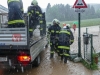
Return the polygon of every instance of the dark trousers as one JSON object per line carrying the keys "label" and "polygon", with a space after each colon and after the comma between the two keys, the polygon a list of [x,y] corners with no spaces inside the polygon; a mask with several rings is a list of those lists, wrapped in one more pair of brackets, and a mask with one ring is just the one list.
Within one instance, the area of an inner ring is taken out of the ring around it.
{"label": "dark trousers", "polygon": [[53,45],[50,45],[51,49],[50,51],[52,51],[50,52],[54,54],[55,50],[55,44],[51,44]]}
{"label": "dark trousers", "polygon": [[62,61],[64,58],[64,63],[66,63],[68,58],[69,58],[70,54],[70,51],[66,49],[59,49],[61,58]]}
{"label": "dark trousers", "polygon": [[31,39],[33,35],[33,31],[29,31],[29,36]]}
{"label": "dark trousers", "polygon": [[8,14],[8,26],[9,28],[16,27],[25,27],[25,23],[23,18],[23,14],[21,10],[20,6],[18,2],[11,2],[13,3],[9,3],[8,6],[9,11]]}
{"label": "dark trousers", "polygon": [[53,58],[55,51],[55,43],[54,45],[51,41],[50,43],[50,48],[51,46],[50,53],[50,58]]}

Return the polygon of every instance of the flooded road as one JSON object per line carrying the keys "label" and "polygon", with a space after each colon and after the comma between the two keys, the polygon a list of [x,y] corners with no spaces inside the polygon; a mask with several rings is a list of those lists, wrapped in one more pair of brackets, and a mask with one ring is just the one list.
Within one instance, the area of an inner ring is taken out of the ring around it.
{"label": "flooded road", "polygon": [[[0,69],[0,75],[99,75],[100,73],[98,74],[94,74],[93,71],[89,70],[85,67],[84,68],[83,64],[79,63],[75,63],[71,61],[69,61],[69,59],[67,64],[65,64],[61,61],[59,56],[57,56],[56,52],[53,59],[51,59],[49,58],[50,54],[50,47],[48,47],[48,48],[42,51],[41,56],[42,57],[41,60],[41,65],[40,63],[39,67],[34,67],[31,69],[27,70],[23,73],[19,72],[21,71],[13,70],[7,71],[3,71],[3,69]],[[77,52],[78,45],[77,47],[78,44],[77,43],[78,39],[77,41],[78,36],[77,35],[77,30],[74,35],[75,37],[75,41],[71,47],[72,47],[71,50]],[[83,29],[82,32],[86,30],[84,29]]]}
{"label": "flooded road", "polygon": [[68,61],[68,62],[69,63],[65,64],[60,60],[60,56],[59,58],[55,52],[55,55],[53,59],[50,59],[49,57],[50,53],[49,48],[51,47],[49,47],[41,53],[42,57],[41,63],[39,67],[33,67],[33,69],[26,70],[24,73],[18,72],[16,70],[12,71],[14,70],[8,71],[7,70],[5,74],[2,75],[92,75],[91,71],[87,69],[80,63],[73,63],[72,61]]}

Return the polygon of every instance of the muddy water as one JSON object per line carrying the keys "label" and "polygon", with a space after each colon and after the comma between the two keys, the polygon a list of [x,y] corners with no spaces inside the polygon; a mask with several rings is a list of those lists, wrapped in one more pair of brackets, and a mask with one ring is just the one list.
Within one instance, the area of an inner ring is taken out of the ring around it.
{"label": "muddy water", "polygon": [[[42,67],[40,68],[39,68],[38,72],[39,70],[40,74],[38,73],[37,75],[93,75],[90,73],[92,72],[88,70],[80,63],[74,63],[70,61],[69,60],[67,64],[62,63],[64,62],[60,60],[60,56],[59,58],[55,53],[55,57],[53,59],[49,59],[49,57],[46,57],[45,61],[42,62],[46,65],[42,65],[42,64],[40,65],[45,67],[43,67],[45,69],[42,69]],[[48,52],[46,56],[49,56],[49,51],[46,52]]]}
{"label": "muddy water", "polygon": [[8,71],[4,74],[2,75],[92,75],[91,71],[87,69],[80,63],[73,63],[72,61],[68,61],[68,63],[66,64],[62,63],[64,62],[59,59],[61,58],[57,56],[57,55],[56,53],[53,59],[50,59],[49,57],[49,53],[50,55],[49,47],[48,49],[43,51],[41,55],[42,57],[41,63],[39,67],[33,67],[33,69],[27,70],[23,73],[14,71],[9,71],[8,73]]}
{"label": "muddy water", "polygon": [[[1,73],[0,75],[2,75],[2,74],[5,75],[99,75],[100,73],[96,74],[98,73],[94,73],[97,71],[92,71],[85,68],[87,67],[85,67],[80,63],[75,63],[71,61],[67,61],[69,62],[66,64],[65,64],[59,59],[61,58],[57,56],[57,55],[56,53],[53,59],[49,59],[50,53],[50,47],[48,48],[41,53],[42,58],[41,63],[39,67],[33,67],[33,69],[28,70],[23,73],[19,72],[13,71],[12,70],[8,72],[8,71],[4,74],[5,70],[4,72],[1,68],[0,73]],[[73,48],[70,50],[77,52],[77,49],[78,45],[77,47],[78,43],[77,45],[78,39],[77,41],[78,36],[77,35],[77,31],[74,35],[75,37],[75,41],[71,47]]]}

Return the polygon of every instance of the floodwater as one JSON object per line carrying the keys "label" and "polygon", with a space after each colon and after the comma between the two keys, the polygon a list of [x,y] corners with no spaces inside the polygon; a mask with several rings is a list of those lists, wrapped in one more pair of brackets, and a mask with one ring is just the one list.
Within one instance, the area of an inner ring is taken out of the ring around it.
{"label": "floodwater", "polygon": [[[73,61],[69,61],[68,59],[68,63],[65,64],[65,62],[64,64],[62,60],[61,62],[59,55],[58,57],[56,53],[55,52],[54,58],[50,59],[49,56],[50,58],[50,47],[48,47],[48,48],[43,50],[41,54],[41,65],[40,63],[39,67],[34,67],[31,69],[27,70],[23,73],[19,71],[15,70],[5,71],[2,69],[0,69],[0,75],[99,75],[100,73],[95,73],[98,71],[93,71],[89,70],[85,67],[84,66],[83,64],[79,63],[74,63]],[[75,39],[75,41],[71,47],[72,51],[75,50],[73,51],[77,52],[77,44],[78,46],[77,41],[78,41],[77,38],[78,38],[77,31],[74,33]],[[84,28],[82,32],[86,30]]]}
{"label": "floodwater", "polygon": [[55,54],[54,58],[50,59],[49,57],[50,53],[49,48],[51,47],[48,47],[48,49],[43,51],[41,54],[42,55],[42,59],[41,63],[39,67],[33,67],[32,69],[28,70],[27,70],[23,73],[15,71],[4,71],[7,72],[3,75],[92,75],[92,72],[84,67],[81,63],[75,63],[71,61],[68,60],[68,63],[64,64],[66,63],[62,63],[64,62],[60,60],[60,56],[59,58],[55,52]]}

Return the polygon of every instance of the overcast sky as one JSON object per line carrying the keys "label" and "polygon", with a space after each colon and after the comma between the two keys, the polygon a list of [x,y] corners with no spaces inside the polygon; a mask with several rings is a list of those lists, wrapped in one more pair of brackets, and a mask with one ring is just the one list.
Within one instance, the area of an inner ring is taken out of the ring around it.
{"label": "overcast sky", "polygon": [[[48,3],[52,4],[51,5],[63,3],[61,4],[68,4],[73,5],[74,4],[76,0],[37,0],[39,5],[42,7],[40,8],[46,8]],[[28,6],[30,5],[32,0],[22,0],[23,2],[24,10],[26,11]],[[86,4],[91,3],[100,3],[100,0],[84,0]],[[6,7],[7,7],[7,0],[2,0],[0,3],[2,5]],[[78,0],[80,1],[82,0]]]}

